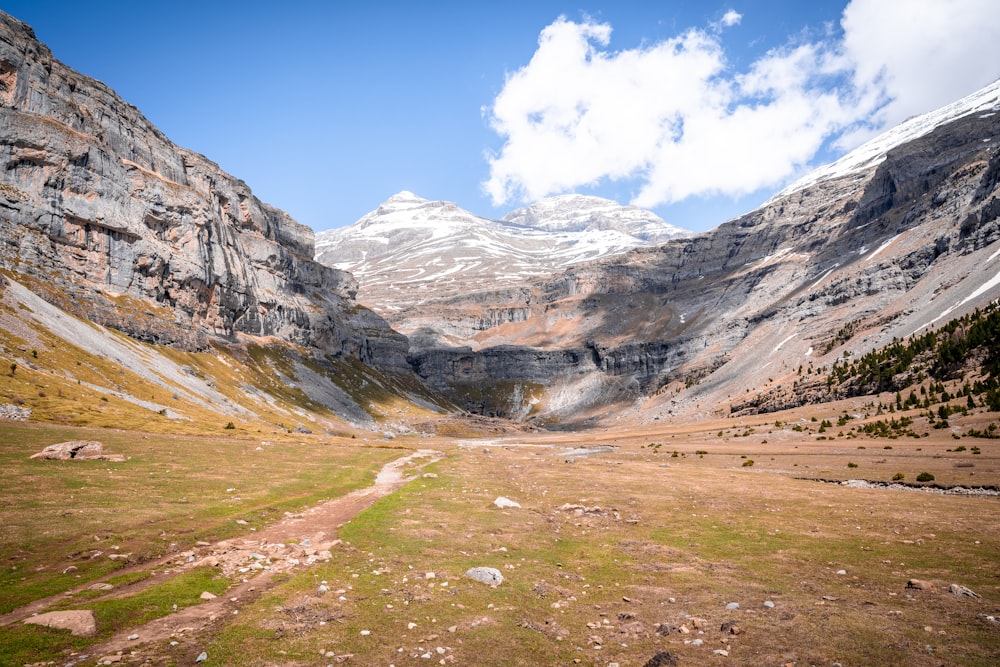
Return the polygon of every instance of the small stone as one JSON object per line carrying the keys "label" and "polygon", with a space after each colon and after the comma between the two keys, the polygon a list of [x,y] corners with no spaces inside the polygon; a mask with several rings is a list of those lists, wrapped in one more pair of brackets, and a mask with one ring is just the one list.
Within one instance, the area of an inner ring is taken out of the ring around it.
{"label": "small stone", "polygon": [[205,591],[200,594],[200,599],[205,600],[209,600],[216,599],[216,595],[208,591]]}
{"label": "small stone", "polygon": [[736,610],[740,608],[740,607],[739,603],[733,602],[726,604],[726,609],[729,610]]}
{"label": "small stone", "polygon": [[414,622],[410,622],[407,624],[407,628],[410,630],[412,630],[416,628],[417,626],[418,625]]}
{"label": "small stone", "polygon": [[771,609],[775,608],[775,603],[772,601],[768,600],[763,603],[763,606],[769,609]]}
{"label": "small stone", "polygon": [[838,570],[836,574],[841,575],[846,575],[847,573],[847,571],[843,569],[839,570]]}
{"label": "small stone", "polygon": [[500,496],[495,499],[493,503],[495,506],[502,509],[507,508],[519,508],[522,506],[520,504],[506,497]]}
{"label": "small stone", "polygon": [[97,631],[95,615],[89,610],[71,610],[50,612],[32,616],[24,620],[24,624],[31,624],[60,629],[68,629],[75,636],[93,636]]}
{"label": "small stone", "polygon": [[718,655],[724,657],[728,657],[729,653],[727,650],[723,649],[717,649],[713,651],[713,654]]}
{"label": "small stone", "polygon": [[914,579],[910,579],[907,583],[906,588],[909,589],[916,590],[933,591],[937,589],[932,582]]}
{"label": "small stone", "polygon": [[207,652],[201,652],[197,657],[195,661],[196,663],[205,661],[209,658]]}
{"label": "small stone", "polygon": [[958,584],[951,584],[948,591],[957,596],[967,596],[977,600],[981,596],[965,586]]}
{"label": "small stone", "polygon": [[371,635],[371,631],[369,630],[364,630],[360,631],[360,633],[361,636],[369,636]]}
{"label": "small stone", "polygon": [[678,663],[678,658],[673,654],[667,651],[661,651],[657,653],[645,663],[643,667],[675,667]]}
{"label": "small stone", "polygon": [[504,579],[502,573],[495,568],[487,567],[473,567],[468,570],[464,576],[470,579],[493,586],[501,585]]}
{"label": "small stone", "polygon": [[728,621],[721,624],[720,631],[725,633],[727,632],[733,635],[738,635],[742,633],[742,629],[733,621]]}
{"label": "small stone", "polygon": [[139,635],[137,634],[130,634],[127,639],[130,641],[134,641],[139,639]]}
{"label": "small stone", "polygon": [[317,588],[317,592],[321,594],[328,592],[329,589],[327,585],[323,584],[322,584]]}

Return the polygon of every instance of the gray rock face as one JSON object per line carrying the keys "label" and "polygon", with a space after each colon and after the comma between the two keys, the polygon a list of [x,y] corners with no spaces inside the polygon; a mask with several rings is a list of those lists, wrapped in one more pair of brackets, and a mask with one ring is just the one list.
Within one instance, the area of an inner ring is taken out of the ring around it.
{"label": "gray rock face", "polygon": [[[778,394],[758,390],[803,365],[828,365],[841,355],[862,353],[979,307],[1000,296],[994,270],[982,268],[997,257],[992,245],[1000,238],[1000,114],[979,108],[895,147],[861,171],[835,173],[783,194],[760,208],[704,234],[632,251],[616,258],[574,266],[551,278],[527,283],[518,290],[506,289],[420,301],[421,347],[411,350],[411,359],[427,381],[438,386],[488,378],[529,381],[550,386],[534,414],[574,418],[605,402],[643,405],[651,415],[755,412],[800,404],[810,398],[810,388]],[[465,333],[467,347],[445,348],[427,343]],[[582,397],[567,414],[556,399],[572,391]],[[994,93],[990,109],[1000,106]]]}
{"label": "gray rock face", "polygon": [[360,310],[354,300],[358,283],[348,274],[313,262],[314,233],[283,212],[258,200],[246,185],[203,156],[174,145],[138,111],[103,84],[67,68],[36,40],[31,28],[0,13],[0,165],[0,265],[35,278],[34,288],[61,307],[144,340],[201,349],[213,338],[233,339],[241,335],[268,336],[349,355],[386,367],[405,367],[406,342],[374,314]]}

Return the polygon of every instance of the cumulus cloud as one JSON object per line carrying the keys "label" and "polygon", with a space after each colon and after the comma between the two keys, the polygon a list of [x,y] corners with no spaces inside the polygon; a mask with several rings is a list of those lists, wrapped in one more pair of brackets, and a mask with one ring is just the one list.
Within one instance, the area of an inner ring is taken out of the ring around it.
{"label": "cumulus cloud", "polygon": [[671,39],[620,51],[608,50],[613,26],[588,20],[579,23],[560,18],[540,32],[538,48],[527,65],[508,75],[504,86],[487,113],[491,126],[505,141],[499,153],[488,156],[490,176],[483,187],[497,205],[516,200],[529,201],[611,180],[632,182],[635,189],[634,204],[650,207],[698,196],[718,195],[739,196],[782,184],[809,164],[826,141],[840,137],[845,142],[858,140],[863,132],[939,106],[988,83],[1000,73],[1000,14],[987,7],[994,0],[916,0],[904,10],[885,0],[853,0],[842,15],[843,36],[793,43],[767,53],[741,72],[731,70],[722,44],[726,28],[738,24],[743,16],[732,10],[707,29],[691,29]]}
{"label": "cumulus cloud", "polygon": [[845,9],[842,20],[844,53],[853,66],[856,86],[880,88],[889,101],[879,119],[885,124],[893,125],[911,116],[943,106],[995,80],[1000,74],[1000,9],[994,0],[909,0],[904,6],[884,0],[852,0]]}
{"label": "cumulus cloud", "polygon": [[740,23],[742,19],[742,15],[734,10],[728,10],[723,16],[719,23],[720,27],[731,27]]}

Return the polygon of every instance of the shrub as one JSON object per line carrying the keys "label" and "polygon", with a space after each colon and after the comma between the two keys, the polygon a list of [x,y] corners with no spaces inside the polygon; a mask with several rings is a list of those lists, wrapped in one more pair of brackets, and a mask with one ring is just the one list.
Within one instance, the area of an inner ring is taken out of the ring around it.
{"label": "shrub", "polygon": [[229,423],[228,421],[224,428],[227,430],[231,430],[236,428],[233,422],[231,420]]}
{"label": "shrub", "polygon": [[892,476],[892,480],[895,481],[899,481],[904,479],[905,475],[901,472],[897,472]]}
{"label": "shrub", "polygon": [[746,460],[742,463],[743,468],[744,467],[751,467],[754,465],[754,461],[750,459]]}
{"label": "shrub", "polygon": [[921,482],[927,482],[932,481],[935,479],[934,475],[926,471],[921,473],[916,477],[916,481]]}
{"label": "shrub", "polygon": [[852,462],[848,462],[847,467],[850,468],[857,468],[858,466],[858,464]]}

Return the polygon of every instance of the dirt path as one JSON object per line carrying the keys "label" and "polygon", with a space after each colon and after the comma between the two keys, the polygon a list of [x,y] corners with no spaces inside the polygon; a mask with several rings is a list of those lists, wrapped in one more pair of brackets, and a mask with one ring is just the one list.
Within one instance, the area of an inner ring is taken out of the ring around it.
{"label": "dirt path", "polygon": [[[131,657],[140,657],[143,645],[172,639],[187,644],[184,640],[202,636],[216,623],[237,611],[269,588],[275,574],[330,559],[330,550],[340,544],[335,534],[339,527],[378,500],[415,478],[404,476],[404,469],[411,464],[419,470],[440,458],[441,453],[434,450],[419,450],[383,466],[373,485],[286,517],[282,521],[244,537],[225,540],[212,544],[202,543],[192,550],[172,555],[154,563],[146,563],[136,569],[155,569],[154,576],[136,585],[110,592],[101,599],[130,596],[141,590],[197,566],[212,565],[238,583],[227,590],[223,596],[210,599],[139,626],[123,630],[102,644],[91,646],[86,651],[88,664],[103,656],[122,656],[118,661],[132,662]],[[8,625],[45,610],[49,606],[95,584],[90,581],[85,587],[31,603],[0,618],[0,625]],[[71,660],[67,665],[78,664]]]}

